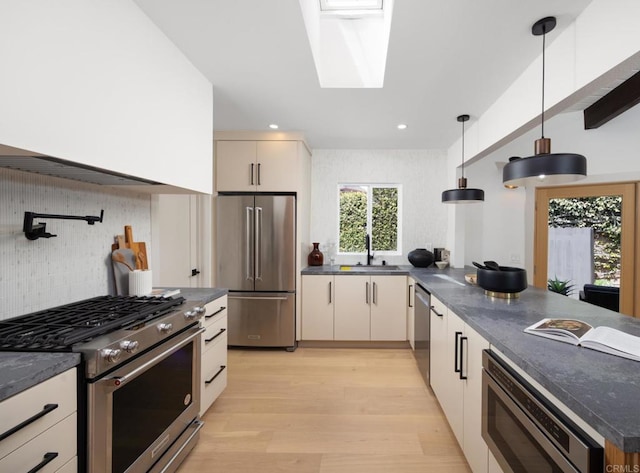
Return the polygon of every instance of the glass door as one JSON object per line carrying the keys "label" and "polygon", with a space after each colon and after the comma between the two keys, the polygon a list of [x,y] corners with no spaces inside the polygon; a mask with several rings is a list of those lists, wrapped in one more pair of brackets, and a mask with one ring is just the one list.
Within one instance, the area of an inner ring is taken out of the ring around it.
{"label": "glass door", "polygon": [[636,205],[635,183],[542,188],[536,189],[536,214],[534,260],[534,285],[543,288],[629,315],[634,315],[634,293]]}

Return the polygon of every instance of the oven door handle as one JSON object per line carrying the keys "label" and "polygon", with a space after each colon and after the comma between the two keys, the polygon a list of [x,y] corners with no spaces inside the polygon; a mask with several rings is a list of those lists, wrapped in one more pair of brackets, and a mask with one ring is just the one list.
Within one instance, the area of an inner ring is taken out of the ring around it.
{"label": "oven door handle", "polygon": [[200,334],[205,332],[205,328],[200,328],[177,344],[173,344],[171,347],[154,357],[150,360],[126,374],[124,375],[105,379],[98,382],[101,383],[112,383],[115,388],[118,389],[137,376],[159,362],[173,352],[189,343],[194,339],[200,336]]}

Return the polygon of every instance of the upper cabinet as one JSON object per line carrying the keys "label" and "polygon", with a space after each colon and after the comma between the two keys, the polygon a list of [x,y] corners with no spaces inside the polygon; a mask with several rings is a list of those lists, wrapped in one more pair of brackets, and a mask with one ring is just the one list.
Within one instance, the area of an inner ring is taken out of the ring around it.
{"label": "upper cabinet", "polygon": [[304,142],[292,140],[223,140],[216,140],[215,151],[215,180],[217,192],[294,192],[300,190],[302,173],[304,161],[308,159],[308,151]]}
{"label": "upper cabinet", "polygon": [[[3,9],[3,26],[0,30],[0,43],[11,47],[0,48],[0,61],[7,73],[2,75],[0,91],[2,114],[0,118],[0,145],[26,151],[18,154],[46,156],[196,192],[211,193],[213,189],[212,174],[213,93],[211,84],[141,10],[134,2],[73,2],[73,15],[66,8],[54,8],[45,0],[35,0],[28,2],[12,2]],[[162,186],[145,186],[159,193]],[[15,154],[0,146],[0,152]]]}
{"label": "upper cabinet", "polygon": [[298,161],[297,141],[216,141],[216,191],[221,192],[231,191],[282,192],[295,190],[295,177],[297,173]]}

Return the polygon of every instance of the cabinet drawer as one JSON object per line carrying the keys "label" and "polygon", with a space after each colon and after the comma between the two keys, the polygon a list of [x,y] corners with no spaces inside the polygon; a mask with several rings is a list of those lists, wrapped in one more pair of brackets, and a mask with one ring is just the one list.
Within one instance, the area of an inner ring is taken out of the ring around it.
{"label": "cabinet drawer", "polygon": [[205,314],[202,320],[203,326],[207,327],[215,322],[220,318],[226,316],[227,310],[227,295],[219,298],[206,304],[205,307]]}
{"label": "cabinet drawer", "polygon": [[203,353],[202,360],[201,410],[200,414],[202,415],[222,392],[225,388],[227,384],[227,340],[226,333],[219,337],[221,340]]}
{"label": "cabinet drawer", "polygon": [[[45,430],[76,411],[76,370],[75,367],[9,398],[0,403],[0,409],[3,413],[0,417],[0,435],[4,434],[31,418],[41,414],[41,416],[23,428],[8,436],[0,442],[0,458],[4,457]],[[0,467],[0,471],[20,471],[18,470],[5,470]]]}
{"label": "cabinet drawer", "polygon": [[55,472],[67,463],[71,459],[76,456],[76,437],[77,427],[76,413],[74,413],[38,435],[0,460],[0,472],[27,472],[46,461],[46,455],[53,453],[58,455],[37,471],[41,473],[51,473]]}
{"label": "cabinet drawer", "polygon": [[78,461],[77,457],[78,456],[74,457],[70,460],[58,470],[57,469],[56,473],[77,473],[78,470],[77,465]]}
{"label": "cabinet drawer", "polygon": [[226,332],[227,328],[227,323],[226,310],[224,315],[220,318],[216,317],[215,321],[206,327],[205,331],[202,335],[202,351],[203,353],[215,345],[224,342],[225,348],[226,350],[227,342]]}
{"label": "cabinet drawer", "polygon": [[436,312],[438,316],[446,315],[448,310],[444,303],[439,300],[432,295],[430,300],[431,302],[431,308]]}

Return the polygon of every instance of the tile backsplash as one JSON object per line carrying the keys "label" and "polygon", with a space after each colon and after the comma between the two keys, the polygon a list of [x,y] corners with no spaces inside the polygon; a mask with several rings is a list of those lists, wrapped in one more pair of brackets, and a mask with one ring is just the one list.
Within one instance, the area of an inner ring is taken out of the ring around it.
{"label": "tile backsplash", "polygon": [[[151,218],[151,196],[124,189],[101,186],[0,168],[0,320],[96,296],[115,293],[110,255],[115,234],[123,234],[123,225],[132,225],[134,241],[146,241],[150,254]],[[104,222],[90,225],[80,220],[34,219],[34,223],[46,222],[46,231],[58,237],[31,241],[25,237],[22,227],[25,211],[63,215],[98,216],[104,208]]]}

